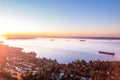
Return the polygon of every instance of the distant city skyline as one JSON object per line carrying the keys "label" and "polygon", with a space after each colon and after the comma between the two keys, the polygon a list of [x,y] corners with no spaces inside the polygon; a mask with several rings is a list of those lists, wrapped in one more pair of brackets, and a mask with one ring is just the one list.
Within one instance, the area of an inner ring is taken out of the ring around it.
{"label": "distant city skyline", "polygon": [[21,34],[19,33],[26,34],[38,34],[44,36],[44,35],[51,36],[93,36],[115,37],[120,37],[120,0],[0,0],[0,34]]}

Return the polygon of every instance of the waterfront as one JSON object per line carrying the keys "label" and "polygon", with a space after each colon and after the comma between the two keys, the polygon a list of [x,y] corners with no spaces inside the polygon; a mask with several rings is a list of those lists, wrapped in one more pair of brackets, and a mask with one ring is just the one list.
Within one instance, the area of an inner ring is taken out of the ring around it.
{"label": "waterfront", "polygon": [[[85,39],[85,41],[81,41],[81,39],[69,38],[38,38],[36,39],[19,40],[4,40],[4,44],[5,44],[16,47],[20,47],[24,48],[24,51],[28,52],[33,51],[37,53],[37,57],[41,57],[41,58],[45,57],[48,58],[55,59],[60,63],[68,63],[70,62],[78,59],[81,60],[83,59],[87,61],[92,60],[107,60],[111,61],[116,60],[120,60],[120,47],[119,43],[120,45],[120,40],[102,40],[96,39],[98,40],[94,39]],[[111,52],[115,52],[115,56],[107,55],[103,54],[99,54],[98,51],[104,51]]]}
{"label": "waterfront", "polygon": [[78,60],[70,62],[67,64],[62,64],[58,62],[55,60],[43,58],[36,58],[36,53],[32,52],[25,52],[24,53],[23,48],[15,47],[11,47],[7,45],[3,45],[5,44],[2,42],[0,44],[0,79],[5,80],[102,80],[119,80],[120,78],[119,74],[120,68],[119,70],[120,61],[104,61],[98,60],[86,62],[85,60]]}

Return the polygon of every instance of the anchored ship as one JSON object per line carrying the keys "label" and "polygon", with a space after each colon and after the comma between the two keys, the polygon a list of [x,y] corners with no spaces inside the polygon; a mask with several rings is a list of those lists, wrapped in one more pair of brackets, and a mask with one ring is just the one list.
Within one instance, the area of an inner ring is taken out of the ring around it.
{"label": "anchored ship", "polygon": [[114,57],[115,53],[113,52],[109,52],[99,51],[100,55],[101,54],[113,55]]}

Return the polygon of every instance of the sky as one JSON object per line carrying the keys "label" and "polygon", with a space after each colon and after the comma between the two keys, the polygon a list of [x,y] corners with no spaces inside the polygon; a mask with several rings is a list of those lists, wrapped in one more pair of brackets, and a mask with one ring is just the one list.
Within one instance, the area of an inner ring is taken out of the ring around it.
{"label": "sky", "polygon": [[48,35],[52,35],[71,36],[99,36],[116,37],[120,37],[120,0],[0,0],[0,34],[21,33],[39,33]]}

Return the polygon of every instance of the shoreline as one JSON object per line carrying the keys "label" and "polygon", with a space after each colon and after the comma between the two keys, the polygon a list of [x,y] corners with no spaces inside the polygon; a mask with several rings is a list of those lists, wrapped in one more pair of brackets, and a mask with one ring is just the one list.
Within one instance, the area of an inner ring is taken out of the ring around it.
{"label": "shoreline", "polygon": [[[54,80],[59,79],[63,80],[68,79],[66,80],[72,79],[72,80],[87,79],[93,79],[91,80],[98,79],[96,80],[105,79],[119,79],[119,77],[115,74],[119,75],[119,70],[120,61],[102,61],[98,60],[86,62],[85,60],[79,60],[73,61],[67,64],[61,64],[59,63],[55,60],[43,58],[37,58],[35,52],[22,52],[23,48],[13,47],[7,46],[9,45],[0,44],[0,48],[1,50],[0,55],[2,54],[3,57],[1,59],[3,60],[0,60],[0,73],[1,77],[5,78],[7,80],[21,80],[19,79],[28,80],[36,80],[40,79],[44,80],[48,79],[49,80]],[[106,76],[101,76],[104,75]],[[115,73],[112,73],[113,72]]]}

